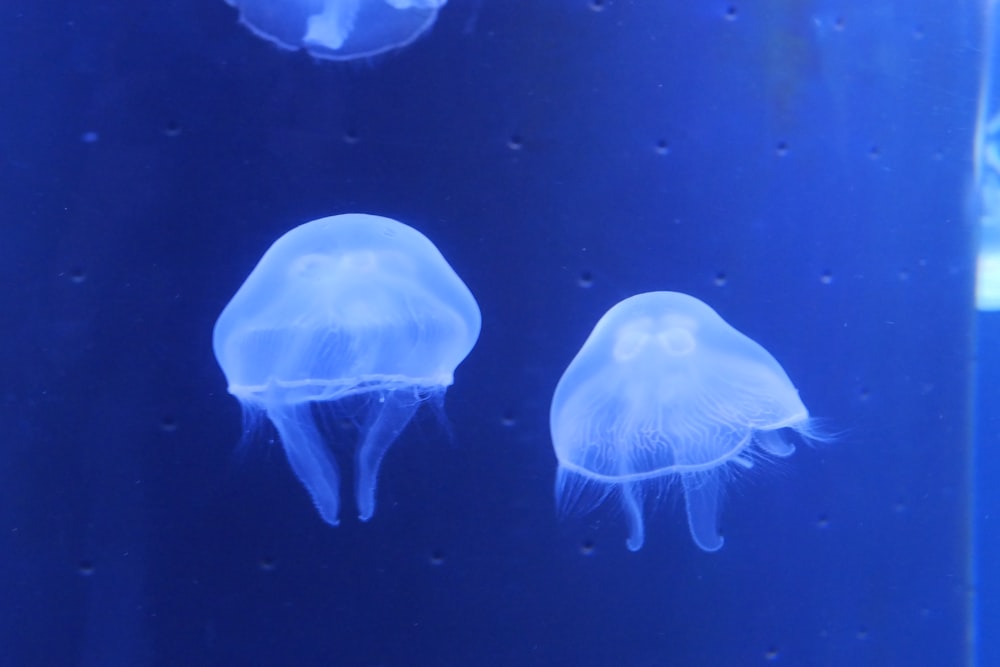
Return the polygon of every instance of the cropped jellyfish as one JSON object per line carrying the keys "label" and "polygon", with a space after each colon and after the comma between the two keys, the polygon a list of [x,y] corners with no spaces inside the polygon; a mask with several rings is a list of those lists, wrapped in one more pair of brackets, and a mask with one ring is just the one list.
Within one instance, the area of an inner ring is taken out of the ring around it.
{"label": "cropped jellyfish", "polygon": [[434,24],[438,11],[448,0],[225,0],[240,11],[241,21],[255,34],[283,48],[291,50],[304,49],[316,58],[331,60],[350,60],[375,56],[410,44]]}
{"label": "cropped jellyfish", "polygon": [[587,511],[614,494],[621,500],[629,526],[628,548],[635,551],[645,543],[643,513],[647,499],[656,500],[673,481],[679,481],[684,493],[689,530],[698,548],[714,552],[724,544],[716,526],[723,485],[733,470],[752,468],[755,459],[791,456],[795,449],[787,436],[791,431],[810,438],[809,414],[784,370],[764,348],[729,325],[713,309],[694,297],[674,292],[654,292],[636,295],[619,302],[602,317],[558,383],[550,409],[551,436],[559,465],[556,484],[557,501],[563,512],[574,509]]}
{"label": "cropped jellyfish", "polygon": [[263,415],[274,425],[294,473],[306,488],[322,518],[333,526],[339,522],[339,470],[330,446],[343,438],[345,421],[357,426],[358,441],[354,449],[354,491],[361,520],[374,516],[377,475],[383,457],[425,399],[440,402],[458,364],[470,353],[480,333],[481,315],[473,295],[436,248],[422,233],[397,221],[372,215],[348,214],[314,220],[286,232],[266,252],[218,318],[213,335],[214,353],[228,381],[228,391],[242,403],[246,431],[251,434]]}

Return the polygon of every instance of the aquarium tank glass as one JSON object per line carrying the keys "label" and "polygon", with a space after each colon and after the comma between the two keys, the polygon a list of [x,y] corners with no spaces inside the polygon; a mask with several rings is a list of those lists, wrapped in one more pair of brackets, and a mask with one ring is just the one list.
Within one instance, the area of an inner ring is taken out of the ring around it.
{"label": "aquarium tank glass", "polygon": [[0,667],[470,667],[765,667],[963,667],[1000,665],[1000,144],[1000,12],[994,0],[195,0],[83,2],[8,0],[0,5],[0,337]]}

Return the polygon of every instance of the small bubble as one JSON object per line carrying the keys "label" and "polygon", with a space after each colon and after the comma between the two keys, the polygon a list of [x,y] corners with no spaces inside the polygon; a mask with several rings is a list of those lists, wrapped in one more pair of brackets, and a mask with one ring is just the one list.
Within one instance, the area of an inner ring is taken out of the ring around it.
{"label": "small bubble", "polygon": [[845,28],[845,20],[843,16],[838,16],[835,20],[833,24],[834,30],[841,31]]}
{"label": "small bubble", "polygon": [[512,135],[507,142],[507,147],[511,150],[518,151],[522,149],[524,144],[523,139],[520,135]]}
{"label": "small bubble", "polygon": [[181,129],[180,125],[177,121],[173,120],[168,120],[164,126],[163,130],[165,135],[172,138],[178,137],[181,133]]}
{"label": "small bubble", "polygon": [[868,639],[869,635],[869,631],[867,627],[861,626],[858,630],[855,637],[859,640],[864,640]]}
{"label": "small bubble", "polygon": [[95,131],[88,131],[83,133],[82,133],[80,138],[82,142],[87,143],[96,143],[99,139],[99,134]]}
{"label": "small bubble", "polygon": [[783,141],[779,141],[776,145],[775,150],[777,157],[783,157],[787,155],[789,148],[787,142]]}
{"label": "small bubble", "polygon": [[93,562],[88,560],[83,560],[78,563],[78,573],[82,576],[88,577],[93,575],[95,571],[95,567]]}
{"label": "small bubble", "polygon": [[344,131],[343,140],[347,144],[352,145],[358,143],[360,139],[358,132],[354,128],[350,128]]}
{"label": "small bubble", "polygon": [[919,40],[925,38],[925,32],[922,26],[919,25],[914,27],[913,34],[913,38]]}
{"label": "small bubble", "polygon": [[581,544],[579,550],[580,554],[584,556],[590,556],[594,554],[595,548],[595,544],[593,540],[589,539],[585,539]]}
{"label": "small bubble", "polygon": [[897,275],[898,279],[902,282],[908,281],[910,279],[911,275],[909,271],[905,269],[899,270]]}
{"label": "small bubble", "polygon": [[276,568],[276,562],[273,558],[269,557],[261,557],[258,562],[258,567],[260,571],[265,572],[273,572]]}
{"label": "small bubble", "polygon": [[738,12],[736,5],[730,5],[726,8],[724,16],[726,20],[732,21],[736,20]]}
{"label": "small bubble", "polygon": [[669,142],[665,139],[659,139],[655,145],[654,149],[657,154],[662,156],[670,153],[670,146]]}
{"label": "small bubble", "polygon": [[86,281],[86,274],[84,270],[80,267],[75,267],[69,271],[68,275],[71,282],[75,284],[80,284]]}
{"label": "small bubble", "polygon": [[714,284],[718,287],[724,287],[727,283],[727,274],[723,271],[718,271],[714,278]]}
{"label": "small bubble", "polygon": [[160,427],[162,431],[167,432],[174,432],[177,430],[178,426],[176,419],[170,415],[166,415],[161,418],[160,423]]}
{"label": "small bubble", "polygon": [[584,270],[586,271],[582,271],[578,279],[578,285],[583,288],[589,288],[593,286],[593,276],[590,271]]}
{"label": "small bubble", "polygon": [[833,280],[832,272],[826,269],[820,276],[820,282],[824,285],[828,285],[832,284]]}
{"label": "small bubble", "polygon": [[859,391],[859,398],[861,401],[865,401],[869,400],[871,395],[869,387],[862,387]]}
{"label": "small bubble", "polygon": [[505,410],[501,418],[501,425],[508,428],[515,426],[516,420],[514,414],[512,410],[508,409],[509,410]]}
{"label": "small bubble", "polygon": [[873,145],[870,149],[868,154],[870,159],[878,159],[882,153],[878,145]]}
{"label": "small bubble", "polygon": [[590,0],[589,6],[592,11],[598,12],[602,11],[606,8],[607,4],[606,0]]}
{"label": "small bubble", "polygon": [[817,520],[817,527],[821,529],[828,528],[830,523],[829,517],[824,513],[819,516]]}
{"label": "small bubble", "polygon": [[902,514],[907,511],[907,507],[905,503],[901,500],[897,500],[893,505],[893,511],[898,514]]}
{"label": "small bubble", "polygon": [[440,550],[435,550],[430,553],[429,559],[429,563],[433,566],[439,566],[443,565],[445,558],[444,553]]}
{"label": "small bubble", "polygon": [[767,649],[764,655],[765,659],[769,661],[774,661],[778,659],[779,655],[779,652],[776,646],[772,646]]}

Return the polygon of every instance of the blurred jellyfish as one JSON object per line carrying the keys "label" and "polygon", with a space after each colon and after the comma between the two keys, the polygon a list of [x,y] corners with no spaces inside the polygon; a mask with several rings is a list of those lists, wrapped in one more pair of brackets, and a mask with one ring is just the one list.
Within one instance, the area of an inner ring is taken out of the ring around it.
{"label": "blurred jellyfish", "polygon": [[292,50],[304,49],[317,58],[333,60],[348,60],[375,56],[410,44],[434,24],[439,9],[445,4],[446,0],[225,0],[240,11],[241,21],[255,34],[284,48]]}
{"label": "blurred jellyfish", "polygon": [[362,521],[374,515],[376,481],[381,460],[424,400],[442,401],[445,390],[453,381],[453,372],[477,342],[481,323],[480,311],[473,296],[433,244],[418,231],[394,220],[370,215],[345,214],[312,221],[287,232],[270,247],[221,314],[213,332],[214,353],[228,381],[228,389],[243,405],[246,429],[251,432],[264,413],[277,429],[292,469],[309,492],[323,520],[336,526],[339,512],[339,472],[327,441],[342,438],[344,421],[356,425],[360,437],[354,453],[356,502]]}
{"label": "blurred jellyfish", "polygon": [[694,297],[674,292],[654,292],[633,296],[615,305],[600,320],[559,381],[552,402],[550,416],[551,434],[559,465],[555,490],[560,508],[588,510],[612,494],[620,496],[630,527],[627,547],[637,551],[644,543],[643,507],[648,493],[658,497],[664,484],[679,478],[684,492],[690,533],[698,547],[715,552],[724,542],[717,529],[718,507],[727,470],[752,467],[755,457],[788,457],[795,448],[783,435],[789,430],[810,437],[808,413],[786,373],[765,349],[726,323],[714,310]]}

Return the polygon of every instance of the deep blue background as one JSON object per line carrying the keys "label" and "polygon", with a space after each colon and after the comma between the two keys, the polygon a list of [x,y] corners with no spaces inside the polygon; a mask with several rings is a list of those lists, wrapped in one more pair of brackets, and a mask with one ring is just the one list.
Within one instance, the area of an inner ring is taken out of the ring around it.
{"label": "deep blue background", "polygon": [[[410,48],[370,63],[337,65],[278,50],[247,32],[223,1],[40,3],[17,0],[0,5],[0,278],[3,322],[0,475],[0,665],[755,665],[958,665],[967,653],[973,228],[966,213],[980,50],[974,3],[936,0],[908,3],[451,0],[431,34]],[[324,215],[355,211],[393,216],[431,237],[473,291],[483,311],[483,335],[445,398],[453,441],[427,416],[413,424],[385,458],[375,520],[322,524],[275,443],[237,450],[241,416],[210,351],[213,321],[271,241],[293,226]],[[796,383],[806,404],[838,437],[833,444],[802,448],[781,468],[753,470],[730,489],[721,518],[726,547],[708,555],[691,544],[679,500],[666,501],[648,520],[645,549],[630,554],[617,508],[559,522],[554,514],[547,409],[555,383],[599,316],[624,296],[660,288],[692,293],[773,353]]]}
{"label": "deep blue background", "polygon": [[990,665],[1000,661],[1000,634],[996,631],[1000,624],[1000,570],[996,567],[1000,553],[1000,532],[996,529],[1000,517],[1000,490],[996,483],[996,473],[1000,468],[1000,415],[994,407],[1000,402],[1000,328],[1000,313],[982,313],[977,319],[977,334],[975,419],[976,441],[974,484],[976,488],[974,508],[975,528],[975,546],[976,636],[975,640],[977,664]]}

